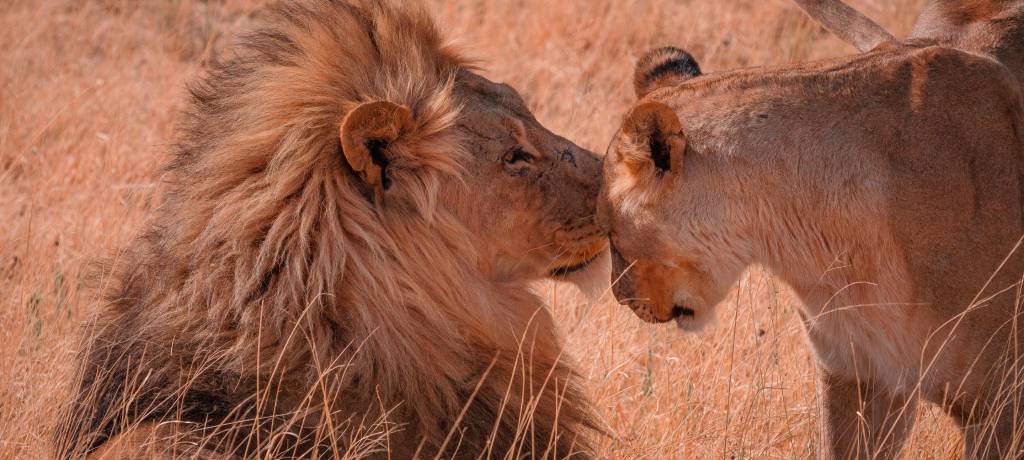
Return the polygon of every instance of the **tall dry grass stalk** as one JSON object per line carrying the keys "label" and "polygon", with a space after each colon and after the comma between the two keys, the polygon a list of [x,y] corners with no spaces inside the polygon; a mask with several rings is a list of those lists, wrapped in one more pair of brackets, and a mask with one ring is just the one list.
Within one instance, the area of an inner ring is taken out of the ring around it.
{"label": "tall dry grass stalk", "polygon": [[[6,294],[0,301],[0,458],[44,458],[57,405],[63,397],[76,332],[97,304],[96,293],[84,286],[90,262],[126,243],[140,227],[160,188],[159,166],[166,158],[175,115],[184,101],[184,85],[249,19],[259,0],[121,2],[113,0],[8,0],[0,6],[0,290]],[[610,436],[597,441],[602,458],[804,458],[814,455],[818,437],[813,365],[788,290],[760,270],[751,270],[728,299],[717,326],[703,336],[683,335],[671,327],[646,326],[606,296],[592,301],[570,286],[547,282],[536,286],[554,311]],[[662,0],[518,0],[433,0],[437,16],[483,64],[487,76],[519,88],[542,123],[593,150],[601,153],[632,99],[631,74],[635,58],[651,47],[672,44],[691,50],[708,72],[746,66],[783,64],[854,52],[806,18],[786,0],[736,0],[713,2]],[[906,458],[948,458],[957,454],[961,442],[953,425],[937,408],[921,407],[917,427],[905,453]],[[850,2],[898,34],[907,32],[923,0]],[[389,430],[370,421],[366,432],[345,434],[375,445]]]}

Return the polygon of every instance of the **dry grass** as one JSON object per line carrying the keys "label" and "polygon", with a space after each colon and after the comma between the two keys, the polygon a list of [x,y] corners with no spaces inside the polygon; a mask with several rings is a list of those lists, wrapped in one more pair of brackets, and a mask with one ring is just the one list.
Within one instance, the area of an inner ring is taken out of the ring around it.
{"label": "dry grass", "polygon": [[[150,2],[47,0],[5,0],[0,6],[0,293],[0,431],[0,458],[45,458],[46,439],[69,365],[70,347],[78,325],[97,303],[82,281],[90,261],[125,243],[139,228],[158,186],[157,168],[166,153],[175,114],[184,99],[184,84],[225,40],[244,25],[258,0],[154,0]],[[571,352],[588,381],[593,400],[614,436],[600,442],[602,457],[621,458],[806,458],[816,450],[817,418],[812,362],[787,291],[769,276],[753,270],[729,299],[716,327],[703,336],[683,335],[670,326],[650,327],[607,299],[591,303],[572,287],[548,283],[538,286],[561,322]],[[593,151],[602,151],[631,99],[631,70],[637,55],[650,47],[675,43],[693,52],[707,71],[802,61],[854,52],[809,21],[786,0],[734,0],[714,2],[679,0],[515,0],[432,0],[437,15],[485,66],[489,77],[512,84],[523,93],[541,121]],[[922,408],[916,431],[904,455],[908,458],[947,458],[959,452],[959,434],[938,409]],[[898,34],[907,31],[923,0],[851,2]]]}

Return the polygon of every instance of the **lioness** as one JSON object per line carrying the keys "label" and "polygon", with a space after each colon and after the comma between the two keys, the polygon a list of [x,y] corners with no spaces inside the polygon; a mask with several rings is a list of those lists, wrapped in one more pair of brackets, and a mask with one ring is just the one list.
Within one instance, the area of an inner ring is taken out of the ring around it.
{"label": "lioness", "polygon": [[793,288],[803,302],[799,309],[819,366],[823,457],[891,458],[897,454],[913,423],[918,397],[942,405],[962,426],[968,456],[994,458],[1019,455],[1024,428],[1018,344],[1024,333],[1017,323],[1024,259],[1020,244],[1024,229],[1024,171],[1021,88],[1004,66],[992,59],[942,47],[914,47],[895,44],[861,55],[781,69],[752,69],[702,76],[689,54],[673,49],[655,51],[640,61],[635,76],[638,103],[629,111],[608,149],[599,218],[611,233],[615,297],[647,322],[676,322],[682,329],[699,329],[711,319],[714,309],[747,266],[761,263]]}
{"label": "lioness", "polygon": [[594,424],[589,407],[565,357],[550,314],[526,284],[532,280],[563,275],[587,266],[608,244],[593,218],[600,178],[599,158],[541,126],[513,88],[484,79],[442,36],[422,6],[382,0],[305,0],[279,3],[265,12],[256,28],[241,38],[231,55],[194,84],[165,176],[166,190],[150,224],[117,258],[104,280],[111,288],[84,342],[70,400],[62,413],[55,441],[59,457],[78,457],[149,421],[182,428],[187,441],[167,447],[180,456],[193,446],[253,457],[541,457],[588,456],[586,433]]}

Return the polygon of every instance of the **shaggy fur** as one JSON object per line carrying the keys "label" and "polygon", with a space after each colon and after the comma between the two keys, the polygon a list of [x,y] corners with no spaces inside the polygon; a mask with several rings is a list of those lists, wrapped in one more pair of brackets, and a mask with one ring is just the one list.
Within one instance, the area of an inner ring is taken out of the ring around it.
{"label": "shaggy fur", "polygon": [[[467,140],[475,119],[511,111],[507,88],[483,93],[481,85],[495,85],[471,74],[464,61],[446,44],[423,9],[376,0],[313,0],[280,4],[263,14],[261,27],[241,39],[233,54],[191,88],[192,100],[182,122],[175,156],[165,171],[166,192],[148,230],[116,258],[103,280],[110,292],[81,349],[79,374],[56,434],[57,455],[76,458],[121,432],[148,421],[173,421],[214,450],[239,454],[292,456],[371,455],[389,450],[394,458],[422,455],[562,456],[588,450],[581,433],[591,425],[589,409],[565,360],[549,313],[523,284],[534,276],[515,277],[497,269],[491,234],[466,218],[467,195],[493,210],[501,198],[465,189],[475,181],[502,182],[482,175],[474,164],[501,165]],[[391,186],[386,195],[374,197],[343,160],[338,137],[339,122],[359,103],[387,100],[411,109],[414,127],[388,149]],[[596,173],[562,178],[555,169],[548,174],[574,192],[552,195],[529,210],[537,220],[569,220],[590,239],[599,234],[588,223],[597,189],[597,163],[589,153],[541,129],[523,107],[505,120],[532,134],[541,155],[574,155]],[[603,247],[588,240],[578,252],[564,242],[557,250],[578,255],[578,260],[545,259],[547,265],[572,265]],[[557,205],[560,200],[586,210],[586,215]],[[539,186],[508,177],[519,188]]]}
{"label": "shaggy fur", "polygon": [[[822,455],[826,458],[895,458],[912,427],[919,397],[940,405],[961,425],[969,458],[1014,458],[1024,444],[1024,372],[1020,349],[1021,280],[1024,273],[1024,136],[1024,109],[1018,84],[1003,65],[989,58],[941,47],[909,47],[894,45],[861,55],[778,70],[754,69],[705,76],[653,90],[628,113],[606,157],[606,182],[600,208],[612,234],[615,295],[646,321],[674,321],[683,329],[696,329],[711,320],[715,308],[748,266],[764,265],[792,287],[802,300],[799,310],[817,359],[821,380]],[[667,157],[670,168],[660,168],[658,157]]]}

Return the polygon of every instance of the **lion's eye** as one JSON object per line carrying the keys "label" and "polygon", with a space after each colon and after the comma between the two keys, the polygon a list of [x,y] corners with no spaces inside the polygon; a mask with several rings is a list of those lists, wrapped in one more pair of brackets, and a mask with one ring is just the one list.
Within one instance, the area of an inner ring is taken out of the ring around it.
{"label": "lion's eye", "polygon": [[520,147],[515,147],[503,156],[503,160],[506,164],[513,165],[524,163],[532,163],[534,160],[534,156]]}

